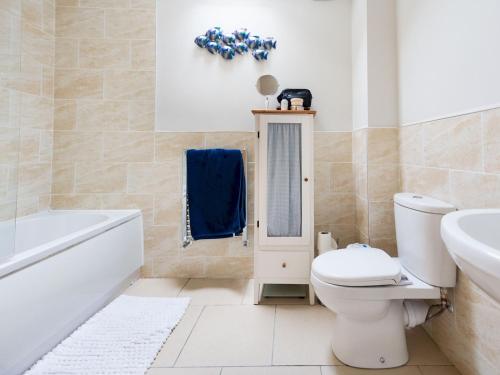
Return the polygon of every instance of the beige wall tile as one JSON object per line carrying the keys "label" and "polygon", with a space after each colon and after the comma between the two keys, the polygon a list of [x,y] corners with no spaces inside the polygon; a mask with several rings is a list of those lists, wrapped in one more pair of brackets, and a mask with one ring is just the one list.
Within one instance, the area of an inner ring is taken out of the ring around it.
{"label": "beige wall tile", "polygon": [[32,196],[44,194],[49,194],[51,189],[51,163],[30,163],[28,164],[21,164],[19,168],[18,196],[22,197],[25,196]]}
{"label": "beige wall tile", "polygon": [[195,148],[203,148],[204,144],[204,133],[171,133],[164,132],[160,133],[155,133],[155,161],[163,161],[182,160],[182,158],[186,149]]}
{"label": "beige wall tile", "polygon": [[[128,128],[128,112],[129,106],[127,102],[119,101],[87,100],[80,100],[78,102],[76,118],[77,120],[77,128],[80,130],[121,130],[126,131]],[[105,137],[105,142],[107,141],[107,137]]]}
{"label": "beige wall tile", "polygon": [[126,165],[122,163],[84,162],[77,162],[75,170],[75,193],[117,193],[126,191],[127,179],[127,169]]}
{"label": "beige wall tile", "polygon": [[500,109],[497,109],[489,111],[483,113],[484,131],[484,166],[486,172],[495,173],[500,173]]}
{"label": "beige wall tile", "polygon": [[42,6],[42,1],[38,0],[20,0],[21,4],[21,15],[23,22],[29,23],[37,27],[42,28],[42,19],[43,15]]}
{"label": "beige wall tile", "polygon": [[156,4],[155,0],[131,0],[131,7],[134,8],[154,9],[156,8]]}
{"label": "beige wall tile", "polygon": [[20,134],[20,143],[19,162],[35,162],[39,161],[40,147],[40,143],[41,135],[39,130],[35,129],[25,128],[27,129],[21,129]]}
{"label": "beige wall tile", "polygon": [[352,136],[351,132],[315,132],[314,137],[314,146],[315,160],[319,161],[342,162],[352,162]]}
{"label": "beige wall tile", "polygon": [[252,277],[253,273],[253,258],[248,257],[210,257],[207,261],[205,274],[207,278],[233,278],[246,279]]}
{"label": "beige wall tile", "polygon": [[22,49],[23,53],[29,55],[35,61],[45,65],[52,66],[54,62],[55,46],[53,36],[44,32],[40,28],[28,23],[22,23]]}
{"label": "beige wall tile", "polygon": [[397,164],[399,161],[399,128],[369,128],[367,132],[367,160],[368,164]]}
{"label": "beige wall tile", "polygon": [[354,195],[351,193],[337,193],[327,192],[315,196],[315,225],[336,225],[340,224],[349,225],[354,225],[354,214],[355,210],[354,203]]}
{"label": "beige wall tile", "polygon": [[[356,228],[364,237],[368,237],[369,230],[368,225],[369,225],[368,212],[368,204],[366,200],[356,197],[355,200],[356,227]],[[362,241],[366,243],[366,240]]]}
{"label": "beige wall tile", "polygon": [[474,114],[457,118],[452,123],[448,137],[450,156],[450,167],[453,169],[481,171],[483,166],[482,153],[482,139],[481,114]]}
{"label": "beige wall tile", "polygon": [[40,130],[40,135],[39,159],[40,163],[41,162],[51,163],[53,158],[53,131]]}
{"label": "beige wall tile", "polygon": [[331,185],[330,185],[334,192],[343,193],[354,192],[354,180],[353,167],[351,163],[333,163],[330,168]]}
{"label": "beige wall tile", "polygon": [[102,149],[102,133],[98,132],[72,132],[56,131],[54,134],[54,160],[67,162],[72,161],[95,161],[101,159]]}
{"label": "beige wall tile", "polygon": [[52,166],[52,194],[65,194],[74,193],[75,167],[75,163],[59,162],[54,162]]}
{"label": "beige wall tile", "polygon": [[57,69],[55,72],[56,77],[55,84],[55,98],[58,99],[94,98],[102,98],[103,94],[103,77],[101,72],[88,70],[67,70]]}
{"label": "beige wall tile", "polygon": [[181,221],[182,216],[181,213],[182,206],[181,203],[181,196],[177,194],[164,193],[162,194],[156,194],[154,200],[154,225],[178,225]]}
{"label": "beige wall tile", "polygon": [[101,209],[101,196],[94,194],[53,194],[52,197],[52,201],[51,205],[53,209]]}
{"label": "beige wall tile", "polygon": [[205,269],[205,262],[203,257],[198,257],[184,258],[173,256],[162,256],[154,259],[152,267],[152,277],[196,277],[198,278],[206,276]]}
{"label": "beige wall tile", "polygon": [[77,68],[78,64],[78,42],[76,39],[56,38],[55,45],[55,67],[60,68]]}
{"label": "beige wall tile", "polygon": [[122,68],[126,69],[131,66],[130,58],[131,54],[130,49],[130,42],[126,40],[88,39],[84,39],[79,41],[79,64],[81,68],[99,69]]}
{"label": "beige wall tile", "polygon": [[353,131],[352,136],[352,152],[353,154],[352,159],[354,163],[358,163],[365,164],[367,163],[367,129],[359,129]]}
{"label": "beige wall tile", "polygon": [[53,100],[39,96],[26,95],[22,94],[20,97],[20,127],[27,128],[33,128],[50,130],[53,126]]}
{"label": "beige wall tile", "polygon": [[163,163],[130,163],[128,166],[128,193],[135,194],[166,193],[179,194],[181,182],[180,173],[180,166],[178,162],[165,162]]}
{"label": "beige wall tile", "polygon": [[155,258],[158,257],[167,257],[180,255],[179,254],[181,246],[180,239],[180,230],[178,225],[176,226],[152,226],[145,229],[145,250],[148,256]]}
{"label": "beige wall tile", "polygon": [[54,97],[55,72],[53,67],[46,67],[44,66],[42,70],[42,96],[51,100],[52,101]]}
{"label": "beige wall tile", "polygon": [[55,35],[55,4],[53,0],[42,0],[43,2],[43,10],[42,8],[43,16],[43,31],[52,35]]}
{"label": "beige wall tile", "polygon": [[315,161],[314,166],[314,180],[315,196],[333,191],[332,187],[333,185],[333,178],[331,177],[332,169],[332,163],[324,161]]}
{"label": "beige wall tile", "polygon": [[154,70],[156,62],[156,49],[154,40],[131,40],[131,65],[133,69],[150,70]]}
{"label": "beige wall tile", "polygon": [[400,171],[401,175],[401,191],[410,192],[419,194],[428,195],[437,199],[448,200],[450,195],[449,170],[445,169],[431,168],[408,166],[402,166]]}
{"label": "beige wall tile", "polygon": [[38,64],[31,64],[22,60],[21,61],[21,66],[20,71],[13,72],[3,78],[4,80],[3,87],[9,89],[15,90],[24,93],[35,95],[41,95],[42,79],[40,72],[41,72],[42,66]]}
{"label": "beige wall tile", "polygon": [[399,192],[399,165],[368,165],[368,196],[370,202],[379,201],[391,201],[395,193]]}
{"label": "beige wall tile", "polygon": [[103,156],[104,160],[116,162],[152,162],[154,158],[154,134],[147,132],[106,132],[103,136]]}
{"label": "beige wall tile", "polygon": [[400,128],[399,137],[400,164],[418,165],[421,166],[424,164],[423,139],[423,126],[419,125],[413,125],[411,126],[405,126]]}
{"label": "beige wall tile", "polygon": [[394,212],[393,201],[389,202],[369,202],[369,213],[370,217],[369,228],[369,232],[370,238],[388,238],[395,239],[395,229]]}
{"label": "beige wall tile", "polygon": [[226,256],[228,252],[229,244],[232,239],[211,239],[213,240],[201,241],[194,241],[188,246],[182,250],[182,256],[190,256],[221,257]]}
{"label": "beige wall tile", "polygon": [[398,256],[397,249],[397,244],[395,239],[393,238],[371,238],[370,236],[369,242],[368,240],[370,246],[373,247],[383,250],[387,253],[392,257],[396,257]]}
{"label": "beige wall tile", "polygon": [[368,199],[368,166],[365,164],[354,164],[353,167],[354,171],[354,175],[355,193],[360,198]]}
{"label": "beige wall tile", "polygon": [[155,96],[155,76],[154,72],[142,71],[106,71],[104,75],[104,99],[125,100],[154,100]]}
{"label": "beige wall tile", "polygon": [[129,6],[130,1],[128,0],[80,0],[80,7],[101,8],[128,8]]}
{"label": "beige wall tile", "polygon": [[62,100],[58,99],[54,101],[55,108],[54,109],[54,130],[70,130],[76,128],[76,109],[77,109],[75,100]]}
{"label": "beige wall tile", "polygon": [[458,171],[450,171],[450,195],[449,200],[460,209],[471,208],[485,208],[500,207],[500,176],[496,175]]}
{"label": "beige wall tile", "polygon": [[450,146],[448,137],[450,133],[451,122],[445,119],[445,120],[436,121],[422,125],[423,129],[424,157],[424,162],[426,166],[433,167],[450,168]]}
{"label": "beige wall tile", "polygon": [[56,7],[78,7],[79,3],[79,0],[55,0],[55,3]]}
{"label": "beige wall tile", "polygon": [[129,102],[129,129],[136,131],[154,131],[155,127],[155,104],[154,100],[144,101],[140,101],[134,100]]}
{"label": "beige wall tile", "polygon": [[221,148],[246,149],[249,162],[255,160],[254,146],[256,140],[255,136],[255,132],[212,132],[208,133],[205,133],[205,142],[207,148]]}
{"label": "beige wall tile", "polygon": [[141,10],[137,9],[129,10],[122,10],[108,9],[106,12],[106,37],[111,38],[148,39],[155,39],[155,14],[153,10]]}
{"label": "beige wall tile", "polygon": [[154,197],[152,194],[106,194],[102,196],[102,209],[140,209],[143,216],[144,227],[149,228],[153,223],[153,215],[154,207],[153,203]]}
{"label": "beige wall tile", "polygon": [[68,38],[95,38],[104,37],[104,10],[100,9],[65,7],[56,7],[56,22],[55,24],[56,36]]}
{"label": "beige wall tile", "polygon": [[9,128],[0,128],[0,148],[2,151],[0,154],[0,164],[9,164],[14,165],[17,163],[20,144],[20,138],[19,129]]}

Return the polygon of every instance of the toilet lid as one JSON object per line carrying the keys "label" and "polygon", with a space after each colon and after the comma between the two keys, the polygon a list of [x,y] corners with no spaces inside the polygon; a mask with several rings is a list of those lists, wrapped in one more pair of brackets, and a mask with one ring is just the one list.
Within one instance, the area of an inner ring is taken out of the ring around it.
{"label": "toilet lid", "polygon": [[319,256],[313,261],[312,268],[312,273],[320,280],[327,283],[344,286],[370,286],[397,285],[401,277],[401,267],[399,263],[393,259],[385,252],[379,249],[371,248],[365,248],[363,249],[347,249],[330,251]]}

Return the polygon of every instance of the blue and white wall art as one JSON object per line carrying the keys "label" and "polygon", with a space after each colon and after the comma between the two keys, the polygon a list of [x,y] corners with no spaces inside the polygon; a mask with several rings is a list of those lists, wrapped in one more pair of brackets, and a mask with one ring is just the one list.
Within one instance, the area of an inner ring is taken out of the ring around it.
{"label": "blue and white wall art", "polygon": [[197,36],[194,41],[196,45],[207,50],[211,54],[218,54],[227,60],[231,60],[237,55],[243,55],[251,51],[253,57],[258,61],[264,61],[268,59],[269,53],[272,49],[276,49],[277,43],[276,39],[272,37],[261,38],[260,36],[251,34],[246,28],[241,28],[231,33],[224,33],[220,27],[214,27],[206,31],[205,35]]}

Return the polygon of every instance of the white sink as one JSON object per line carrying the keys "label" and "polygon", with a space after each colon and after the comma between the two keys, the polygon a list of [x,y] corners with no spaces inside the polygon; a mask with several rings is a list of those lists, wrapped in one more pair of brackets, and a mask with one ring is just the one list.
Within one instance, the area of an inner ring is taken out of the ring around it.
{"label": "white sink", "polygon": [[460,269],[488,294],[500,303],[500,209],[469,209],[446,214],[441,223],[441,235],[450,254]]}

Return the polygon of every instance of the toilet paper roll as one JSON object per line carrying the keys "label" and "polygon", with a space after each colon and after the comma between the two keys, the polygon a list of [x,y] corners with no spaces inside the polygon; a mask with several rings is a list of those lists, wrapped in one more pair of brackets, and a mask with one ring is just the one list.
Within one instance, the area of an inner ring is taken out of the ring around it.
{"label": "toilet paper roll", "polygon": [[318,232],[317,241],[317,245],[318,253],[321,254],[327,251],[329,251],[337,247],[335,242],[332,237],[332,233],[330,232],[325,232],[321,231],[323,232]]}

